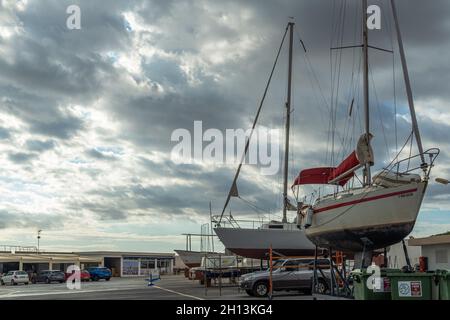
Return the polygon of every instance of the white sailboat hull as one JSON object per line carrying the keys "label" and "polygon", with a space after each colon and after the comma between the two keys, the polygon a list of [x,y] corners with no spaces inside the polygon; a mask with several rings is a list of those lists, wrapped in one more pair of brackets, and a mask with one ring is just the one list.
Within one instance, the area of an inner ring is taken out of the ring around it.
{"label": "white sailboat hull", "polygon": [[201,264],[202,258],[206,255],[216,254],[218,253],[208,252],[195,251],[179,250],[174,250],[180,257],[183,262],[188,268],[199,267]]}
{"label": "white sailboat hull", "polygon": [[285,256],[309,256],[314,254],[315,250],[315,246],[306,236],[303,230],[267,229],[224,228],[219,228],[214,229],[218,237],[227,249],[236,254],[244,257],[258,259],[268,259],[269,250],[271,245],[273,250]]}
{"label": "white sailboat hull", "polygon": [[386,247],[399,242],[409,235],[415,224],[427,185],[426,181],[387,188],[378,187],[353,195],[348,195],[339,199],[332,199],[321,201],[313,207],[314,211],[312,226],[305,230],[307,237],[318,246],[348,252],[360,252],[364,250],[372,250]]}

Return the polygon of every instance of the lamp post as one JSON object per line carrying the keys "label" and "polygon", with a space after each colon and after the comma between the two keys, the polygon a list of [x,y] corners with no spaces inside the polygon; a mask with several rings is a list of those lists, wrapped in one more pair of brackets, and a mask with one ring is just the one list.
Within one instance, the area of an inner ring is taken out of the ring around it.
{"label": "lamp post", "polygon": [[38,230],[37,241],[37,245],[38,243],[37,248],[37,252],[39,255],[40,241],[40,237],[41,239],[40,233],[41,235],[42,230]]}

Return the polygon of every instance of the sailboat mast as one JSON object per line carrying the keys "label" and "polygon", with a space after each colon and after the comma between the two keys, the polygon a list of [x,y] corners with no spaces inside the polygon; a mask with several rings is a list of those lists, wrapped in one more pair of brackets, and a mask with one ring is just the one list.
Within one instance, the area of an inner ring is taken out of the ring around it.
{"label": "sailboat mast", "polygon": [[288,81],[288,89],[286,107],[286,114],[285,137],[285,145],[284,168],[284,176],[283,197],[284,201],[283,210],[283,217],[282,222],[287,224],[287,214],[288,198],[287,194],[288,186],[288,177],[289,155],[289,147],[290,125],[291,106],[292,84],[292,79],[293,57],[293,31],[295,23],[291,22],[288,24],[290,36],[289,45],[289,58]]}
{"label": "sailboat mast", "polygon": [[421,158],[422,164],[426,164],[423,147],[417,120],[411,86],[405,54],[398,18],[396,6],[394,0],[391,0],[391,3],[395,24],[400,54],[402,65],[405,84],[407,93],[411,116],[413,129],[416,139],[419,151]]}
{"label": "sailboat mast", "polygon": [[[363,62],[364,93],[364,105],[365,125],[366,137],[368,145],[370,146],[370,119],[369,96],[369,56],[368,33],[367,19],[368,17],[367,10],[368,2],[367,0],[363,0],[363,7],[362,5],[363,13],[363,19],[362,23],[363,29],[363,56],[364,64]],[[364,186],[370,185],[371,181],[371,167],[370,163],[366,163],[364,173],[364,177],[363,182]]]}

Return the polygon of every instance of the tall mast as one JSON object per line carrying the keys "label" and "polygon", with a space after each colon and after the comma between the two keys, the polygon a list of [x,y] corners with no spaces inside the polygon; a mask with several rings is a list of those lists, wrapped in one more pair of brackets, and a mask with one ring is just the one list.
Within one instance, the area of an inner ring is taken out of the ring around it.
{"label": "tall mast", "polygon": [[288,82],[288,89],[286,107],[286,114],[285,137],[285,146],[284,169],[284,180],[283,197],[284,201],[283,210],[283,217],[282,222],[285,223],[287,222],[287,213],[288,199],[287,195],[288,185],[288,177],[289,155],[289,145],[290,125],[291,105],[292,83],[292,77],[293,55],[293,30],[295,23],[289,22],[288,26],[290,34],[289,47],[289,59]]}
{"label": "tall mast", "polygon": [[[369,53],[368,38],[368,34],[367,17],[368,19],[367,10],[367,0],[363,0],[363,7],[362,5],[363,13],[363,19],[362,23],[363,29],[363,56],[364,64],[363,62],[364,94],[364,104],[365,126],[365,130],[367,142],[370,147],[370,119],[369,96]],[[364,177],[363,182],[364,186],[370,185],[371,181],[371,167],[370,163],[366,163],[364,173]]]}
{"label": "tall mast", "polygon": [[418,147],[421,158],[422,164],[426,164],[423,147],[415,111],[414,102],[408,70],[403,44],[397,13],[395,2],[394,0],[391,0],[391,4],[395,23],[400,54],[401,58],[402,65],[404,78],[408,99],[411,117],[413,130],[415,135]]}

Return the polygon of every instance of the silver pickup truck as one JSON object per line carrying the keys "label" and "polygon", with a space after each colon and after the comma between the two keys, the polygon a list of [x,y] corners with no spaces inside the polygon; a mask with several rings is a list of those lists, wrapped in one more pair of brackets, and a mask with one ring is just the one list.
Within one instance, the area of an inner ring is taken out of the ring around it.
{"label": "silver pickup truck", "polygon": [[[300,259],[292,259],[278,260],[273,264],[272,275],[273,291],[292,290],[297,290],[311,295],[313,282],[314,269],[314,259],[298,258]],[[266,296],[269,292],[269,286],[270,270],[268,270],[251,273],[243,275],[240,280],[240,288],[244,289],[248,295],[260,297]],[[327,292],[330,276],[329,263],[329,259],[318,259],[317,265],[322,270],[322,274],[318,269],[317,273],[318,277],[317,292],[323,294]]]}

